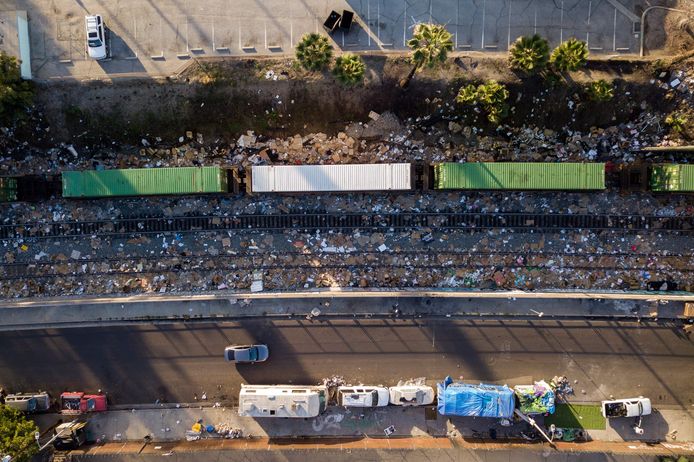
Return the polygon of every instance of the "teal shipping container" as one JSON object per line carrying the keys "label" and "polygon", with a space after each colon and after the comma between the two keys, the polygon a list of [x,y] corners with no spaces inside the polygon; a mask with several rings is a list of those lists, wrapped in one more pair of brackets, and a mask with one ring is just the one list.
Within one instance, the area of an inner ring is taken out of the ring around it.
{"label": "teal shipping container", "polygon": [[64,198],[135,196],[166,195],[179,195],[209,193],[223,193],[228,192],[227,170],[217,167],[172,167],[170,168],[155,168],[110,170],[70,171],[62,172],[62,190]]}
{"label": "teal shipping container", "polygon": [[522,162],[518,163],[510,162],[478,162],[473,163],[443,163],[434,165],[434,189],[492,190],[600,190],[605,189],[605,163],[540,163]]}

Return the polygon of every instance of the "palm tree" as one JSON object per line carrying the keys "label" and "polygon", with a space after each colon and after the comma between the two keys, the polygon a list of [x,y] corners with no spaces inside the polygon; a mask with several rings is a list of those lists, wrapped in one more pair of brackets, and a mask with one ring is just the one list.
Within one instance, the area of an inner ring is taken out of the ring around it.
{"label": "palm tree", "polygon": [[586,42],[571,38],[554,49],[550,57],[550,62],[558,71],[575,71],[586,64],[588,53],[588,48]]}
{"label": "palm tree", "polygon": [[309,70],[320,71],[329,64],[332,57],[332,47],[327,37],[316,33],[310,33],[303,36],[296,48],[296,57],[303,67]]}
{"label": "palm tree", "polygon": [[415,73],[423,67],[433,68],[438,64],[445,61],[448,52],[453,50],[452,34],[446,30],[445,26],[436,24],[417,24],[414,30],[413,37],[407,42],[407,46],[411,49],[412,53],[410,60],[414,66],[408,75],[401,83],[401,87],[406,88],[409,84]]}
{"label": "palm tree", "polygon": [[602,79],[597,81],[591,82],[587,87],[587,91],[590,99],[594,101],[607,101],[611,100],[614,96],[614,90],[613,86],[606,81]]}
{"label": "palm tree", "polygon": [[363,81],[365,70],[365,65],[361,57],[353,54],[347,53],[337,58],[333,70],[334,74],[338,80],[345,84],[350,85]]}
{"label": "palm tree", "polygon": [[524,36],[520,37],[514,42],[509,51],[510,64],[512,68],[519,69],[526,72],[531,73],[539,72],[545,68],[549,59],[549,46],[548,41],[537,34],[530,36]]}

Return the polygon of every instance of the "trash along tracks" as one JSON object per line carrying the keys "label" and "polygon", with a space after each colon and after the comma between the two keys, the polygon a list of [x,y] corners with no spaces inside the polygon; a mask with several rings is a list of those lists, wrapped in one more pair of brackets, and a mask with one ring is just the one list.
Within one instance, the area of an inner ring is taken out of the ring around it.
{"label": "trash along tracks", "polygon": [[114,257],[55,260],[39,262],[17,262],[0,264],[0,280],[49,279],[53,278],[126,275],[131,276],[167,273],[212,273],[220,271],[246,272],[280,270],[365,270],[378,268],[416,270],[506,270],[521,269],[529,271],[540,271],[557,268],[590,271],[642,271],[665,274],[677,272],[685,274],[694,273],[694,254],[619,253],[531,252],[505,251],[452,251],[426,249],[422,250],[353,251],[312,253],[300,252],[270,252],[248,251],[217,255],[169,255],[130,257]]}
{"label": "trash along tracks", "polygon": [[395,230],[429,228],[440,230],[462,229],[467,230],[507,229],[517,231],[534,231],[541,232],[574,229],[602,231],[641,232],[650,231],[694,234],[694,216],[678,216],[672,217],[633,215],[550,214],[504,213],[403,212],[391,213],[347,213],[261,214],[226,216],[198,216],[123,218],[108,220],[73,222],[55,222],[47,223],[35,222],[4,224],[0,225],[0,240],[89,236],[112,236],[209,231],[252,231],[260,232],[294,230],[311,231],[320,230],[391,229]]}

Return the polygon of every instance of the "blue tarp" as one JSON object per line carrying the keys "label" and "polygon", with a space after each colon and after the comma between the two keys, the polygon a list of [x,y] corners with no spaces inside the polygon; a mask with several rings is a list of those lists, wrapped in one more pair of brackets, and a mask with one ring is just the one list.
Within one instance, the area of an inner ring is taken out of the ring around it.
{"label": "blue tarp", "polygon": [[472,416],[502,418],[512,418],[515,405],[514,392],[506,386],[502,386],[482,384],[477,385],[460,383],[454,383],[449,375],[442,383],[437,384],[438,398],[438,411],[441,415],[460,416]]}

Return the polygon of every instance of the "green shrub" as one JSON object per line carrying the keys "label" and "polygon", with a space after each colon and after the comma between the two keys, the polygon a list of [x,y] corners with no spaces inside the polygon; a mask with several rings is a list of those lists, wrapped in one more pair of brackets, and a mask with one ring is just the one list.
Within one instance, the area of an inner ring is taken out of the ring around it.
{"label": "green shrub", "polygon": [[356,55],[347,53],[337,58],[333,70],[333,72],[337,79],[341,82],[348,85],[352,85],[363,81],[365,70],[365,65],[361,57]]}
{"label": "green shrub", "polygon": [[608,101],[614,98],[614,88],[611,84],[606,81],[601,79],[602,80],[594,81],[587,85],[586,89],[590,99],[594,101]]}
{"label": "green shrub", "polygon": [[537,34],[530,36],[526,36],[520,37],[514,42],[509,51],[509,59],[511,68],[521,70],[530,73],[534,73],[542,71],[547,66],[549,58],[549,46],[548,41]]}
{"label": "green shrub", "polygon": [[672,114],[667,116],[664,123],[671,127],[672,130],[677,133],[682,133],[688,120],[685,116],[678,114]]}
{"label": "green shrub", "polygon": [[31,82],[25,80],[21,78],[20,68],[19,63],[16,58],[8,55],[4,52],[0,52],[0,119],[5,120],[14,120],[17,111],[24,109],[32,103],[34,91]]}
{"label": "green shrub", "polygon": [[319,71],[326,67],[331,61],[333,50],[327,37],[316,33],[310,33],[303,36],[296,48],[296,57],[303,67],[309,70]]}
{"label": "green shrub", "polygon": [[554,49],[550,57],[550,62],[556,70],[562,72],[571,71],[575,71],[586,65],[588,54],[588,48],[586,42],[571,38]]}
{"label": "green shrub", "polygon": [[494,80],[491,80],[485,84],[481,84],[476,87],[471,84],[461,88],[456,97],[456,101],[463,104],[479,104],[487,114],[488,121],[498,125],[508,112],[508,106],[507,101],[509,97],[509,93],[505,86]]}

